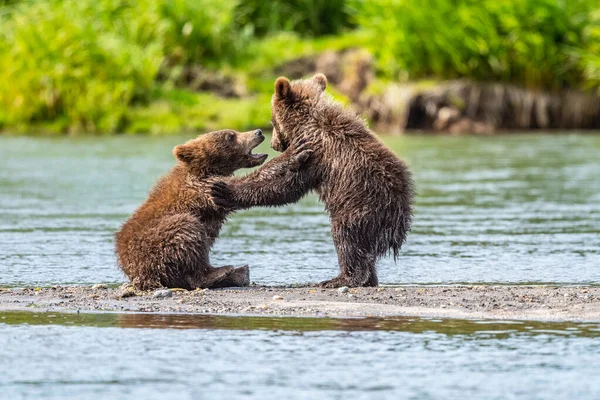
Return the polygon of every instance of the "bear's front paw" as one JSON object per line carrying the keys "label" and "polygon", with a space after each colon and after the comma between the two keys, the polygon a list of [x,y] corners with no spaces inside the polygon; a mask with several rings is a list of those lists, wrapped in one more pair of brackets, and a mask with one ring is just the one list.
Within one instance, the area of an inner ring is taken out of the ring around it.
{"label": "bear's front paw", "polygon": [[298,143],[298,145],[293,149],[294,153],[290,163],[290,167],[289,167],[291,171],[298,171],[307,161],[313,153],[313,151],[310,147],[312,144],[303,140]]}
{"label": "bear's front paw", "polygon": [[212,200],[216,206],[226,209],[231,209],[235,208],[236,204],[233,200],[233,195],[231,190],[225,182],[218,181],[211,184],[211,196]]}

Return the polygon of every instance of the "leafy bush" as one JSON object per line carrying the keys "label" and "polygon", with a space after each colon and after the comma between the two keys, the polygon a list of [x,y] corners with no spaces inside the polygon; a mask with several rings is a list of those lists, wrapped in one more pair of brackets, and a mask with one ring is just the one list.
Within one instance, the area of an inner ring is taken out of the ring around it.
{"label": "leafy bush", "polygon": [[359,26],[372,34],[372,48],[383,74],[389,78],[416,79],[425,77],[448,78],[468,77],[481,80],[508,81],[531,87],[558,88],[579,86],[585,65],[580,62],[583,51],[596,40],[592,37],[598,33],[586,33],[592,23],[592,13],[598,6],[597,0],[426,0],[416,2],[405,0],[360,1],[360,11],[357,15]]}
{"label": "leafy bush", "polygon": [[119,7],[116,2],[99,2],[103,10],[96,10],[87,3],[75,1],[59,2],[39,2],[25,5],[2,25],[2,39],[3,47],[0,52],[0,107],[3,111],[0,121],[7,124],[29,121],[64,119],[71,130],[112,131],[119,128],[120,119],[131,100],[136,97],[143,97],[152,85],[160,59],[160,48],[155,45],[140,47],[128,41],[126,31],[106,29],[107,18],[102,18],[102,12],[110,11],[110,15],[127,19],[126,10]]}
{"label": "leafy bush", "polygon": [[573,53],[580,58],[580,64],[583,70],[583,78],[581,86],[585,89],[596,89],[600,88],[600,5],[599,8],[589,14],[589,22],[583,30],[583,40],[585,47],[578,49],[573,49]]}
{"label": "leafy bush", "polygon": [[131,105],[148,103],[160,66],[167,58],[172,67],[185,63],[203,62],[213,66],[233,61],[245,43],[237,37],[232,27],[231,13],[236,3],[216,0],[199,3],[192,0],[173,0],[169,2],[146,0],[131,2],[116,0],[83,1],[77,0],[25,2],[11,7],[11,12],[3,16],[0,27],[0,126],[33,123],[40,121],[57,121],[64,131],[111,132],[122,130],[127,109]]}
{"label": "leafy bush", "polygon": [[226,63],[234,64],[244,51],[251,38],[250,30],[244,30],[234,22],[234,9],[238,6],[238,2],[233,0],[204,0],[200,1],[188,0],[153,1],[147,0],[151,3],[158,3],[159,16],[168,28],[162,40],[162,44],[166,55],[173,61],[189,64],[194,63],[216,67],[220,66]]}
{"label": "leafy bush", "polygon": [[352,27],[352,9],[346,0],[331,0],[327,1],[315,0],[275,0],[271,1],[255,0],[241,1],[235,12],[235,20],[238,25],[252,28],[255,34],[259,36],[264,36],[269,33],[284,31],[297,33],[303,36],[317,36],[337,34],[345,28]]}

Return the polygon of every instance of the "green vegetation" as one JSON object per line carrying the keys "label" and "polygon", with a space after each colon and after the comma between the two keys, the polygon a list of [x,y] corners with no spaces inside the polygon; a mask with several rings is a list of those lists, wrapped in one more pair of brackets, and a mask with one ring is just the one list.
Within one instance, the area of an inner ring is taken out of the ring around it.
{"label": "green vegetation", "polygon": [[20,3],[4,14],[0,31],[0,125],[26,130],[40,123],[44,125],[43,129],[78,132],[116,132],[126,130],[133,125],[132,120],[138,113],[137,107],[149,106],[151,110],[156,102],[168,102],[170,108],[176,110],[181,104],[172,100],[178,96],[156,97],[168,84],[157,79],[163,65],[170,78],[184,65],[199,63],[214,68],[233,63],[246,44],[242,35],[232,31],[230,18],[234,4],[218,0],[202,2],[202,6],[193,1],[176,0],[162,3],[151,0],[128,2],[116,0],[86,1],[67,0],[63,1],[41,1]]}
{"label": "green vegetation", "polygon": [[337,34],[346,28],[356,25],[352,22],[352,15],[356,12],[353,8],[353,3],[343,0],[331,0],[327,1],[317,0],[294,0],[278,1],[248,0],[239,3],[235,11],[235,21],[237,25],[250,27],[255,34],[261,37],[274,32],[283,31],[294,32],[303,36],[316,36]]}
{"label": "green vegetation", "polygon": [[[418,2],[403,0],[338,0],[327,2],[312,0],[259,1],[223,0],[0,0],[0,129],[12,132],[167,133],[185,130],[201,131],[222,127],[241,129],[267,125],[269,118],[269,101],[278,66],[286,61],[324,51],[363,46],[374,55],[379,78],[384,81],[436,80],[466,77],[477,80],[510,82],[532,88],[554,89],[571,88],[597,91],[600,86],[600,0],[425,0]],[[211,83],[216,75],[219,86],[241,87],[234,95],[222,93]],[[189,83],[203,79],[212,84],[193,86]]]}
{"label": "green vegetation", "polygon": [[390,77],[398,76],[411,80],[425,77],[452,78],[468,77],[477,80],[511,82],[533,88],[557,89],[567,87],[579,87],[582,81],[598,79],[598,64],[596,60],[594,73],[592,57],[599,54],[597,50],[600,39],[600,2],[593,0],[465,0],[458,1],[438,0],[424,0],[418,2],[382,0],[374,2],[366,2],[357,17],[360,26],[372,35],[372,49],[382,73]]}

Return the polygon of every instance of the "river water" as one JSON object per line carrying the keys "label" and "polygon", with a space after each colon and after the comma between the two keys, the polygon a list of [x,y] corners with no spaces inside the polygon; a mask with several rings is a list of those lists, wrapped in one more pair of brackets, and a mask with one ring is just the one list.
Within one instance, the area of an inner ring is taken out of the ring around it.
{"label": "river water", "polygon": [[440,320],[427,320],[406,318],[341,320],[333,319],[121,314],[56,314],[6,313],[0,317],[0,364],[6,371],[0,375],[0,398],[91,399],[312,399],[597,399],[600,394],[600,324]]}
{"label": "river water", "polygon": [[[486,137],[416,137],[386,138],[386,143],[412,167],[418,191],[414,228],[395,265],[391,257],[379,262],[380,280],[384,284],[471,283],[600,283],[600,136],[568,135],[522,135]],[[117,268],[113,248],[113,235],[120,225],[146,197],[153,183],[173,165],[172,146],[188,139],[184,137],[134,137],[39,139],[2,137],[0,141],[0,286],[69,284],[120,283],[125,279]],[[284,284],[317,282],[334,276],[337,272],[337,258],[329,233],[329,219],[315,195],[309,195],[296,204],[280,208],[248,210],[235,214],[225,226],[213,252],[213,265],[250,265],[252,281],[262,284]],[[259,149],[265,152],[268,146],[265,142]]]}
{"label": "river water", "polygon": [[[600,399],[600,325],[590,324],[405,319],[362,319],[258,318],[175,315],[103,314],[61,314],[0,312],[0,399],[124,398],[191,399],[213,398],[288,399],[316,398],[437,399],[465,398]],[[511,283],[600,284],[600,136],[555,134],[484,137],[436,137],[418,136],[384,139],[387,145],[412,166],[418,191],[414,229],[396,264],[389,257],[380,262],[380,282],[387,284]],[[121,223],[143,201],[154,181],[174,164],[170,149],[186,137],[34,138],[0,137],[0,286],[109,283],[117,285],[125,281],[115,264],[112,236]],[[213,265],[250,264],[252,280],[260,284],[294,284],[321,281],[337,274],[336,256],[328,231],[328,218],[314,194],[296,204],[276,209],[254,209],[235,214],[225,226],[212,254]]]}

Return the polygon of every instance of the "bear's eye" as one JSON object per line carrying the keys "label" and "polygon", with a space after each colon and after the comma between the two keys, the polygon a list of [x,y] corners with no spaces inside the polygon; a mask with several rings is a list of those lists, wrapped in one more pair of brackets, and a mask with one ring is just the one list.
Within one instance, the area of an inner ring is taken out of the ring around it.
{"label": "bear's eye", "polygon": [[227,140],[231,142],[233,142],[235,139],[235,135],[236,137],[235,133],[229,133],[227,136]]}

